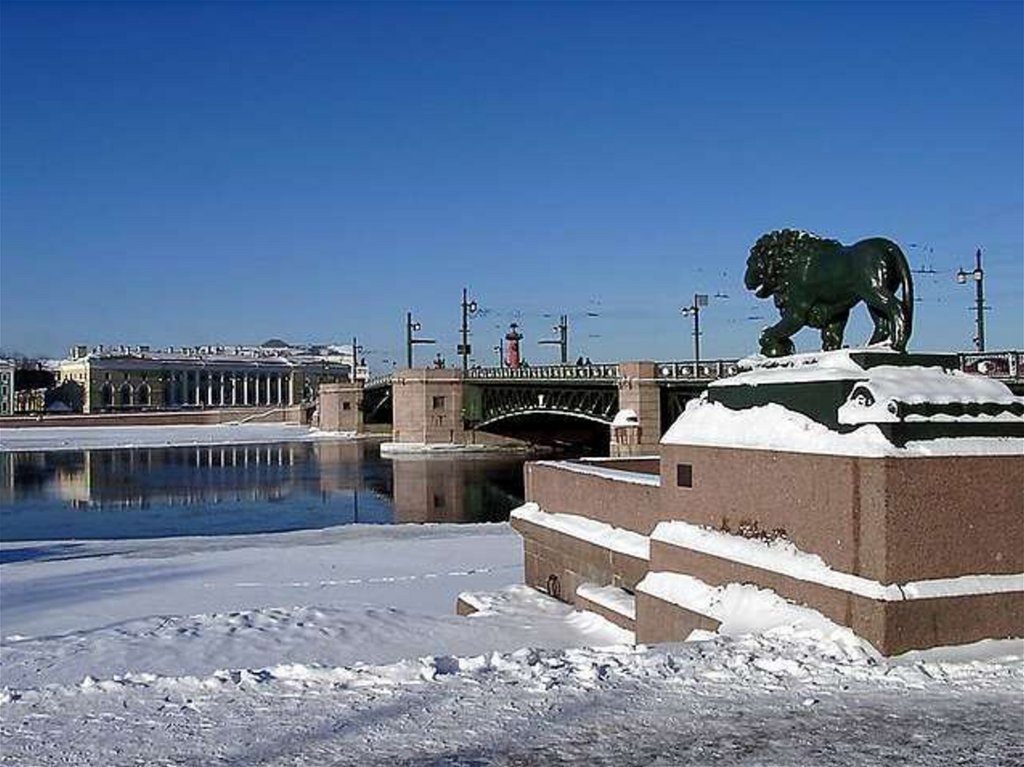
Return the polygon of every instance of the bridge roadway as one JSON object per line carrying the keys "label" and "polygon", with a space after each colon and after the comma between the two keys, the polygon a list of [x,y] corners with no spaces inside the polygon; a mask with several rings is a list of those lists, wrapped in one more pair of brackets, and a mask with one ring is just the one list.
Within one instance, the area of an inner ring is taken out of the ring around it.
{"label": "bridge roadway", "polygon": [[[570,421],[589,422],[592,431],[599,427],[605,435],[620,409],[631,409],[638,415],[638,431],[630,437],[639,443],[618,453],[637,452],[654,445],[691,399],[699,395],[711,381],[738,373],[740,369],[737,359],[690,361],[605,363],[585,365],[551,365],[517,368],[411,369],[369,379],[363,390],[362,413],[367,423],[393,423],[394,441],[409,443],[475,443],[501,441],[495,434],[513,435],[532,423],[533,428],[520,435],[537,442],[538,430],[565,430]],[[1016,394],[1024,394],[1024,351],[959,352],[960,369],[1002,379]]]}

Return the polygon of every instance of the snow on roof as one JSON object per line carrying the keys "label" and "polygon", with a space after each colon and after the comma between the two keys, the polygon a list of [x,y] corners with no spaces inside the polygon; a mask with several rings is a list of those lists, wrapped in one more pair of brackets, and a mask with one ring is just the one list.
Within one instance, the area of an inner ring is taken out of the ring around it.
{"label": "snow on roof", "polygon": [[1012,437],[966,437],[907,442],[903,448],[893,446],[876,425],[864,425],[850,433],[841,434],[807,417],[776,404],[772,404],[740,410],[732,410],[719,403],[698,399],[689,401],[684,412],[662,437],[661,445],[697,445],[772,450],[788,452],[874,457],[894,456],[915,457],[950,455],[1024,455],[1024,439]]}
{"label": "snow on roof", "polygon": [[936,579],[900,584],[884,584],[868,578],[834,570],[818,556],[798,549],[792,542],[782,539],[767,541],[747,538],[680,521],[660,522],[651,534],[651,539],[753,567],[880,601],[895,601],[1024,591],[1024,573],[1005,575],[977,575]]}
{"label": "snow on roof", "polygon": [[611,550],[641,559],[649,559],[649,541],[648,537],[581,516],[565,514],[555,514],[544,512],[535,502],[528,502],[511,511],[511,519],[520,519]]}

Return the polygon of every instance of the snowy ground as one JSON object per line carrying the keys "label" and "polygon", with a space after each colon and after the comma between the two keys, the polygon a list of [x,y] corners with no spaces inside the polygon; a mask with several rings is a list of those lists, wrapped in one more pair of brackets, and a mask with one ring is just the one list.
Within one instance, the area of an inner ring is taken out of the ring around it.
{"label": "snowy ground", "polygon": [[[592,614],[580,613],[522,586],[522,543],[507,525],[359,526],[251,536],[0,544],[0,765],[389,765],[735,765],[1024,764],[1024,643],[1016,640],[886,659],[819,616],[761,626],[756,634],[701,636],[674,646],[632,648],[631,635]],[[74,430],[3,430],[0,449],[32,449],[216,443],[327,438],[294,426],[231,426]],[[453,614],[458,593],[468,591],[484,611],[465,619]]]}
{"label": "snowy ground", "polygon": [[341,432],[324,432],[304,426],[288,424],[225,423],[214,425],[121,426],[33,427],[0,429],[0,451],[27,451],[210,445],[251,444],[353,438],[353,434]]}
{"label": "snowy ground", "polygon": [[[507,525],[367,526],[245,537],[3,545],[0,587],[2,765],[182,765],[387,764],[412,765],[883,764],[1024,764],[1024,649],[1019,642],[991,643],[948,654],[881,660],[843,631],[796,631],[782,627],[757,636],[715,637],[670,647],[631,648],[626,632],[513,584],[521,581],[521,543]],[[470,619],[453,615],[454,600],[461,591],[473,591],[489,608]]]}

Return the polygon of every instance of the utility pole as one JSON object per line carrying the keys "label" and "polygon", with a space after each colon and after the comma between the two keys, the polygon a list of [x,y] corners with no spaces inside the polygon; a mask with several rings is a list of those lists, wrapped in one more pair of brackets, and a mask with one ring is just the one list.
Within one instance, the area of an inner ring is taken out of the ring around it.
{"label": "utility pole", "polygon": [[976,265],[973,272],[967,272],[960,268],[956,275],[956,279],[959,284],[966,284],[969,278],[974,280],[976,289],[975,311],[976,315],[976,329],[975,346],[977,351],[981,352],[985,351],[985,335],[984,312],[986,308],[984,304],[984,289],[983,285],[984,273],[982,266],[982,251],[979,247],[976,252]]}
{"label": "utility pole", "polygon": [[457,350],[462,359],[462,368],[464,371],[468,369],[468,359],[471,349],[468,339],[469,333],[469,328],[468,323],[469,317],[475,315],[478,310],[478,305],[475,300],[471,301],[468,298],[468,290],[464,287],[462,291],[462,297],[461,308],[462,312],[461,329],[461,345],[460,343]]}
{"label": "utility pole", "polygon": [[358,345],[356,336],[353,336],[352,341],[352,359],[351,380],[352,384],[356,382],[356,375],[358,364],[358,353],[362,349]]}
{"label": "utility pole", "polygon": [[421,329],[421,323],[413,321],[412,312],[407,312],[406,323],[406,335],[407,367],[412,369],[413,365],[413,346],[419,344],[432,344],[436,341],[432,339],[422,339],[414,338],[413,334]]}
{"label": "utility pole", "polygon": [[560,360],[562,365],[568,364],[568,315],[564,314],[560,316],[559,324],[553,327],[553,330],[559,334],[557,339],[546,339],[538,341],[539,345],[557,344],[560,348]]}
{"label": "utility pole", "polygon": [[699,322],[700,310],[707,307],[709,299],[708,294],[694,294],[692,305],[680,309],[683,316],[692,316],[694,321],[693,337],[694,343],[694,362],[700,362],[700,336],[701,335]]}

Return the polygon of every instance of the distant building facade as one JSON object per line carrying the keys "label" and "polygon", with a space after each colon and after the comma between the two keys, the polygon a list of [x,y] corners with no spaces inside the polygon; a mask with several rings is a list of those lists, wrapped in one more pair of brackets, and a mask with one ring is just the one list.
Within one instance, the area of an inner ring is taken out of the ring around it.
{"label": "distant building facade", "polygon": [[15,404],[15,385],[14,381],[15,371],[15,365],[13,361],[4,359],[0,359],[0,416],[10,415],[14,412]]}
{"label": "distant building facade", "polygon": [[314,403],[319,384],[349,381],[355,368],[357,378],[366,379],[366,367],[354,366],[352,352],[346,347],[324,346],[294,346],[273,340],[261,346],[212,346],[173,348],[154,352],[148,347],[74,347],[70,358],[59,363],[56,392],[58,397],[73,410],[86,413],[241,407],[282,407]]}

